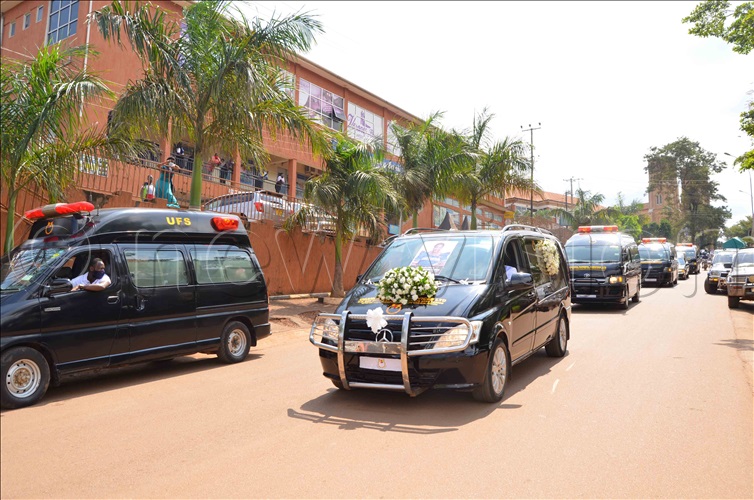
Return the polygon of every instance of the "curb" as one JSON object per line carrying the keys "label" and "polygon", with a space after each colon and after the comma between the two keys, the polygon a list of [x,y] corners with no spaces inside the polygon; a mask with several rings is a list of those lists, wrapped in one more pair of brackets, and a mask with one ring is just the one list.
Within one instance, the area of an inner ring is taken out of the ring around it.
{"label": "curb", "polygon": [[324,293],[318,293],[298,294],[282,295],[270,296],[268,300],[279,300],[292,299],[315,298],[322,299],[330,297],[330,292]]}

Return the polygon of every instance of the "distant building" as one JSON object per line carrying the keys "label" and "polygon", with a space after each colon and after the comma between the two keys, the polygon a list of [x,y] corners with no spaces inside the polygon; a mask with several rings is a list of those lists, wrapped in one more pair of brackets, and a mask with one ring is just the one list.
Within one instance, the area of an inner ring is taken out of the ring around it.
{"label": "distant building", "polygon": [[668,158],[656,158],[649,162],[647,166],[647,170],[649,179],[648,190],[648,202],[646,206],[645,212],[653,223],[660,223],[662,219],[670,219],[680,208],[680,204],[678,182],[677,174],[672,159]]}

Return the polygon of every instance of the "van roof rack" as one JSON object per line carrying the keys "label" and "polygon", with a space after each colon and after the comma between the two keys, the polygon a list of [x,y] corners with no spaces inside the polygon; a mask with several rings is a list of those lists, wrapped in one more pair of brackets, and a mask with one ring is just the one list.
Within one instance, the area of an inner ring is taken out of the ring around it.
{"label": "van roof rack", "polygon": [[448,231],[447,229],[439,228],[410,228],[402,234],[403,236],[420,232],[433,232]]}
{"label": "van roof rack", "polygon": [[549,235],[554,236],[552,232],[538,227],[528,225],[518,224],[511,224],[503,227],[502,232],[513,230],[522,229],[538,232]]}

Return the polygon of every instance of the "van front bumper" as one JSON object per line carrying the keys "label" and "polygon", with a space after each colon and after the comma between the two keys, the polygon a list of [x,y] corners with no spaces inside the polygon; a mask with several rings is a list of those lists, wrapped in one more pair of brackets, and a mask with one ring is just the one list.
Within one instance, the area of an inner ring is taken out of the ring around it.
{"label": "van front bumper", "polygon": [[[471,323],[465,318],[440,316],[434,317],[414,316],[409,312],[402,315],[384,315],[384,319],[397,326],[383,328],[374,335],[375,340],[354,339],[349,330],[349,323],[365,321],[367,315],[356,315],[346,311],[341,314],[320,314],[314,320],[310,334],[310,342],[318,348],[324,376],[338,383],[345,389],[364,388],[401,391],[414,397],[430,387],[461,389],[472,388],[483,380],[488,353],[478,348]],[[397,337],[400,341],[388,341],[390,336]]]}
{"label": "van front bumper", "polygon": [[572,303],[601,302],[621,302],[626,299],[626,287],[625,283],[612,284],[596,282],[592,281],[588,282],[582,281],[572,281],[571,285],[572,289]]}

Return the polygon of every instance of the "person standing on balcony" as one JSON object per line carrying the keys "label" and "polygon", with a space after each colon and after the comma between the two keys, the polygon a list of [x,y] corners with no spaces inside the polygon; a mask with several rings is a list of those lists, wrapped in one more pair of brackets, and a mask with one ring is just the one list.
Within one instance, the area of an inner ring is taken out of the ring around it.
{"label": "person standing on balcony", "polygon": [[282,173],[279,173],[276,182],[275,186],[275,190],[277,193],[281,193],[283,187],[285,182],[284,178]]}
{"label": "person standing on balcony", "polygon": [[159,198],[163,198],[167,200],[167,206],[170,208],[180,208],[176,198],[173,193],[172,180],[174,173],[181,169],[174,163],[175,159],[173,156],[169,156],[165,162],[160,166],[161,168],[160,176],[156,184],[155,195]]}

